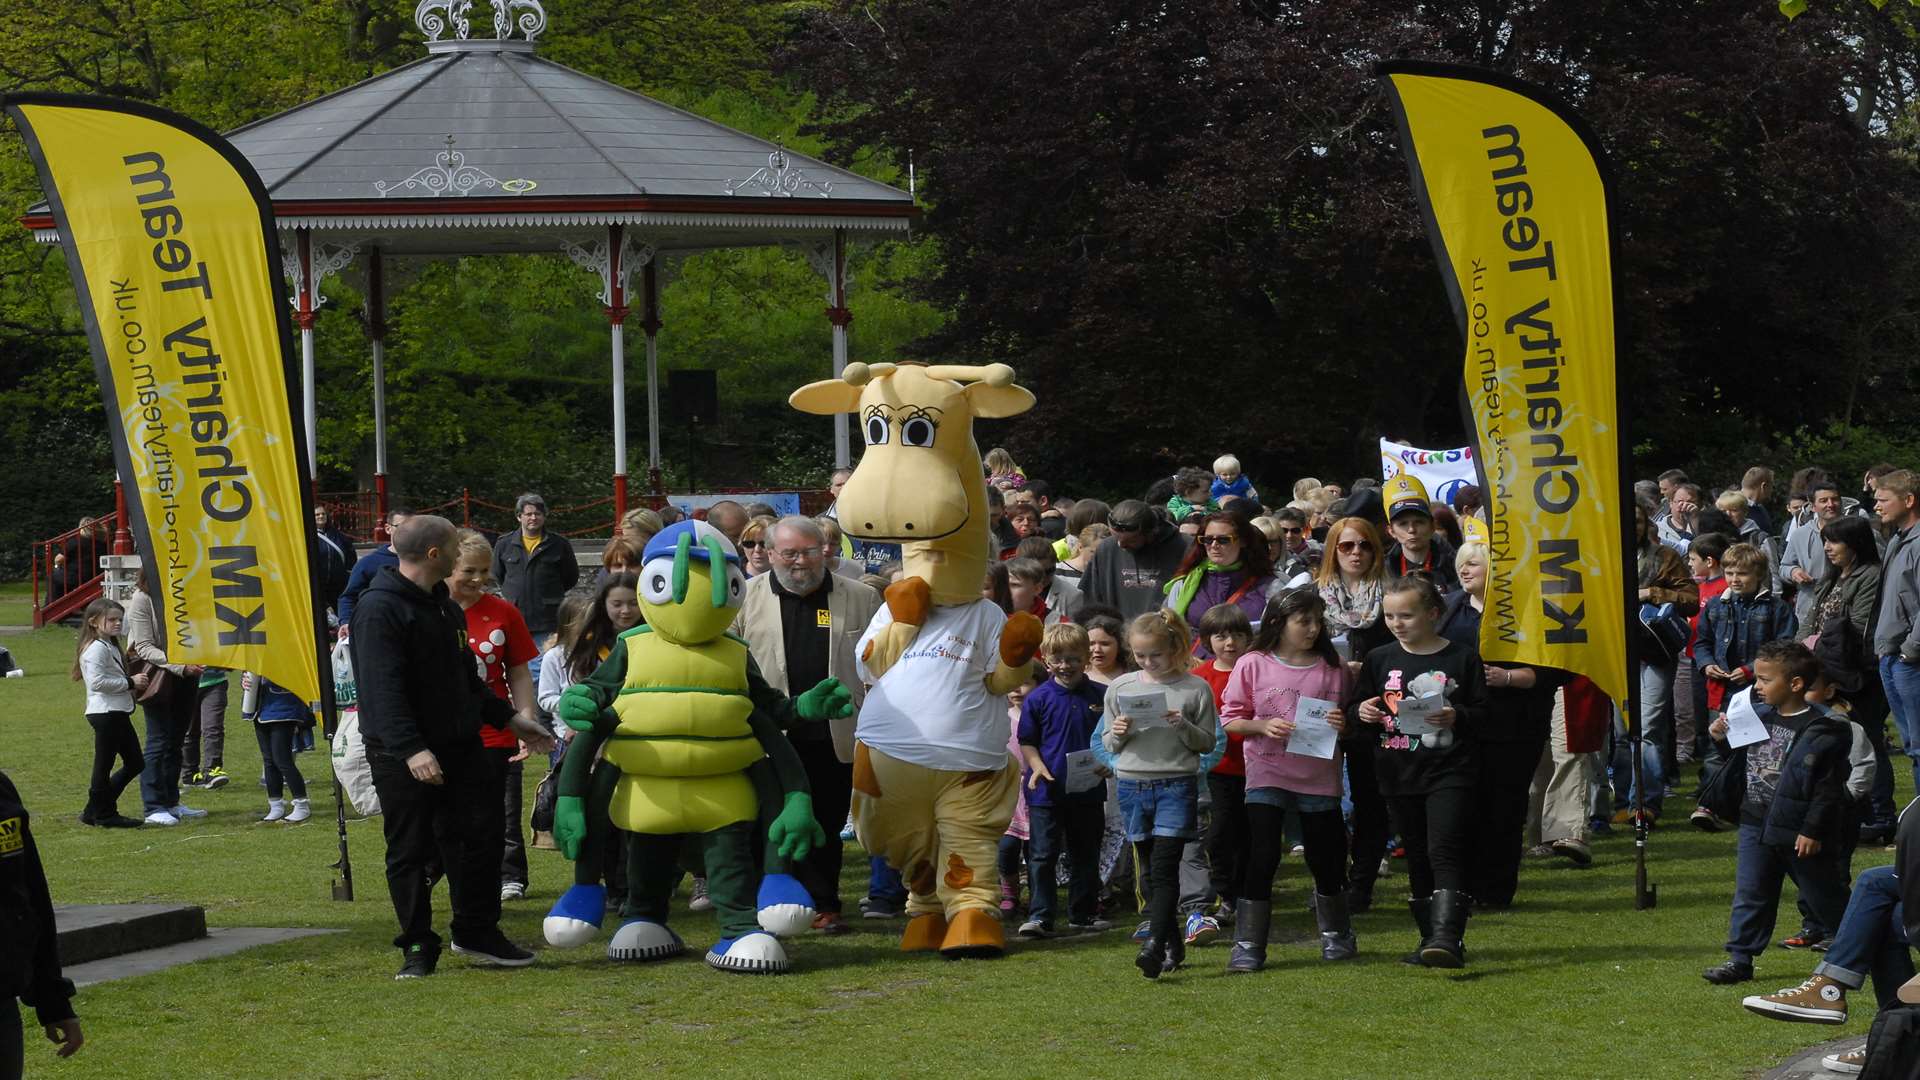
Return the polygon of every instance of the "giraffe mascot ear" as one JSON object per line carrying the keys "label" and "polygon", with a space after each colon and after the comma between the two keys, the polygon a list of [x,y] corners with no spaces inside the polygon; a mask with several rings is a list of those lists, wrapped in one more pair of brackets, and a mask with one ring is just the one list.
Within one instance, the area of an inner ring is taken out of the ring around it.
{"label": "giraffe mascot ear", "polygon": [[819,415],[831,415],[857,411],[863,389],[868,382],[894,370],[895,364],[882,362],[870,365],[859,362],[847,364],[840,378],[819,381],[802,386],[790,395],[789,404],[801,411]]}

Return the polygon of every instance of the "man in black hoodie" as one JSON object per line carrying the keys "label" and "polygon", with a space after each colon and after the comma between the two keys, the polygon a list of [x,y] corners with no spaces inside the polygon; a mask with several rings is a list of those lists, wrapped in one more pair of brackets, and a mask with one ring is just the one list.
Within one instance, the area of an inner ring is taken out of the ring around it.
{"label": "man in black hoodie", "polygon": [[443,584],[456,559],[455,528],[441,516],[413,516],[395,530],[391,540],[399,565],[381,569],[354,607],[350,639],[363,735],[383,814],[387,877],[401,931],[394,941],[405,957],[397,979],[432,975],[442,941],[432,928],[430,863],[445,867],[451,893],[453,951],[485,965],[519,967],[531,963],[534,955],[508,940],[499,928],[498,866],[502,855],[498,786],[491,785],[479,725],[512,729],[533,752],[546,753],[553,741],[543,725],[489,692],[468,649],[464,615]]}
{"label": "man in black hoodie", "polygon": [[1109,520],[1113,535],[1100,543],[1081,578],[1081,589],[1088,603],[1113,606],[1128,620],[1156,609],[1165,603],[1164,584],[1173,576],[1192,541],[1142,500],[1124,500],[1112,508]]}
{"label": "man in black hoodie", "polygon": [[0,999],[0,1077],[20,1077],[24,1064],[24,1033],[15,998],[33,1006],[47,1038],[56,1044],[59,1057],[69,1057],[81,1047],[84,1038],[70,1003],[74,985],[63,977],[59,960],[54,913],[43,869],[29,826],[29,817],[11,780],[0,773]]}

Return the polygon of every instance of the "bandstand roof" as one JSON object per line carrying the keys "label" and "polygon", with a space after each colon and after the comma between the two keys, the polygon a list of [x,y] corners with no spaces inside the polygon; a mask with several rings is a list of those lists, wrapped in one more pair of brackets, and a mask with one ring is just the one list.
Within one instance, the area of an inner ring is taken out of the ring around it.
{"label": "bandstand roof", "polygon": [[[465,36],[462,19],[429,0],[417,13],[428,56],[226,134],[258,172],[272,199],[279,226],[376,244],[395,256],[555,250],[553,237],[625,223],[660,251],[795,242],[844,229],[849,236],[904,233],[917,213],[911,195],[537,56],[533,39],[546,24],[538,5],[516,0],[503,36],[486,39]],[[22,220],[43,243],[59,239],[45,203],[32,207]]]}

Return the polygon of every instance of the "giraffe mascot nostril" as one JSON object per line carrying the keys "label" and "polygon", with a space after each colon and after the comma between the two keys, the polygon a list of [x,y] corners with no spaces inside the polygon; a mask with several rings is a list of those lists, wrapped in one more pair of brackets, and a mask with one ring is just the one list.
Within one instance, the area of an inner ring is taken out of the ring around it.
{"label": "giraffe mascot nostril", "polygon": [[[606,912],[596,864],[610,823],[628,831],[628,902],[607,953],[616,960],[656,960],[680,954],[685,945],[666,925],[671,894],[682,873],[676,857],[685,835],[698,837],[722,939],[706,954],[709,965],[730,972],[776,973],[788,970],[788,959],[775,936],[804,930],[813,916],[807,892],[785,869],[826,839],[814,817],[803,765],[781,731],[783,719],[823,720],[851,715],[851,694],[831,677],[791,700],[769,687],[752,663],[746,644],[727,630],[740,605],[744,582],[738,556],[724,536],[703,521],[671,525],[646,545],[639,577],[639,599],[647,621],[624,634],[592,678],[567,690],[556,711],[575,732],[563,766],[554,832],[563,854],[577,862],[576,882],[545,919],[545,934],[552,945],[580,945],[593,938]],[[754,856],[755,827],[780,804],[767,829],[765,874]],[[593,769],[595,756],[604,746],[607,768]]]}
{"label": "giraffe mascot nostril", "polygon": [[1033,406],[1033,395],[1015,384],[1010,367],[850,363],[842,378],[809,384],[791,395],[795,408],[820,415],[855,412],[867,449],[838,497],[841,524],[859,538],[902,543],[906,576],[886,591],[886,603],[860,641],[861,673],[873,682],[857,721],[852,808],[862,846],[900,870],[909,887],[908,922],[900,946],[903,951],[939,951],[948,957],[998,955],[1006,946],[998,908],[997,844],[1013,813],[1020,770],[1007,750],[1010,731],[1004,695],[1024,682],[1041,637],[1041,622],[1025,612],[1009,617],[980,593],[991,557],[984,474],[971,429],[972,418],[1016,416]]}

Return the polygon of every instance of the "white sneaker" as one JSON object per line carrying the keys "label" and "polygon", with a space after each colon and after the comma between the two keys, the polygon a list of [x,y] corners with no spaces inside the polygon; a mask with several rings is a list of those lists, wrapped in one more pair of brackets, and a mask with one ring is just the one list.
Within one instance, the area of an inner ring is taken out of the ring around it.
{"label": "white sneaker", "polygon": [[692,892],[689,902],[689,910],[695,912],[705,912],[711,910],[713,905],[708,893],[706,877],[694,877],[693,882]]}
{"label": "white sneaker", "polygon": [[169,809],[170,814],[179,819],[203,818],[209,815],[207,811],[182,805],[177,805]]}
{"label": "white sneaker", "polygon": [[180,820],[171,813],[165,810],[156,810],[146,815],[144,820],[146,824],[160,826],[176,826],[180,824]]}
{"label": "white sneaker", "polygon": [[261,820],[265,822],[277,822],[286,818],[288,813],[287,806],[284,800],[274,799],[270,800],[268,813]]}
{"label": "white sneaker", "polygon": [[508,882],[502,884],[500,888],[500,900],[505,901],[512,901],[524,899],[526,895],[526,887],[516,882]]}
{"label": "white sneaker", "polygon": [[292,801],[292,808],[285,820],[290,823],[300,823],[308,820],[312,817],[309,799],[297,798]]}
{"label": "white sneaker", "polygon": [[1852,1050],[1841,1053],[1824,1055],[1821,1061],[1822,1067],[1831,1072],[1856,1075],[1862,1073],[1866,1056],[1866,1047],[1863,1045]]}

